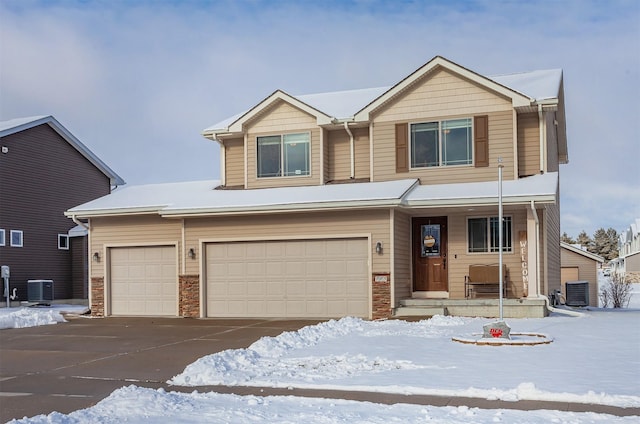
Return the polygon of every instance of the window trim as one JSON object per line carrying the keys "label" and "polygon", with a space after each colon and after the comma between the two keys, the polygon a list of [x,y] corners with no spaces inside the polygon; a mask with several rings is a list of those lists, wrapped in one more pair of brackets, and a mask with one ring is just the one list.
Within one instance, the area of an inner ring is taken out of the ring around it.
{"label": "window trim", "polygon": [[[70,248],[70,237],[66,234],[58,234],[58,249],[61,250],[69,250]],[[65,240],[64,246],[61,242],[61,240]]]}
{"label": "window trim", "polygon": [[0,246],[5,246],[6,234],[6,230],[4,229],[0,229]]}
{"label": "window trim", "polygon": [[[491,219],[493,218],[498,219],[498,216],[486,215],[482,216],[470,216],[466,217],[466,226],[465,230],[466,234],[466,253],[469,255],[476,255],[499,254],[499,250],[497,244],[494,248],[491,244]],[[475,252],[470,251],[469,228],[469,221],[473,219],[485,219],[487,222],[487,234],[486,232],[487,251]],[[509,219],[510,229],[509,246],[503,246],[503,254],[514,254],[515,251],[514,246],[514,221],[512,215],[503,215],[503,219]]]}
{"label": "window trim", "polygon": [[[10,245],[11,247],[15,247],[22,248],[24,245],[24,235],[22,230],[10,230]],[[14,234],[18,235],[19,233],[19,245],[18,243],[14,243]]]}
{"label": "window trim", "polygon": [[[312,177],[312,131],[304,131],[296,132],[292,131],[290,132],[285,132],[277,134],[268,134],[256,135],[255,140],[256,151],[255,170],[256,179],[262,180],[288,178],[295,178]],[[289,135],[299,135],[301,134],[306,134],[308,139],[307,143],[308,145],[308,173],[297,175],[285,175],[285,159],[284,144],[285,146],[284,136]],[[259,165],[259,138],[278,137],[280,138],[280,175],[272,176],[260,176],[259,173],[260,166]]]}
{"label": "window trim", "polygon": [[[474,116],[466,116],[462,117],[451,117],[451,118],[409,122],[407,126],[407,150],[409,171],[417,170],[434,169],[468,167],[474,167],[475,159],[475,121]],[[468,120],[470,123],[469,132],[471,140],[470,141],[470,149],[471,155],[469,159],[469,163],[463,164],[456,164],[448,165],[444,164],[444,155],[443,146],[444,148],[442,133],[443,132],[442,123],[449,121],[455,121],[457,120]],[[433,166],[424,166],[414,167],[412,159],[413,142],[412,135],[412,128],[414,125],[427,124],[432,124],[437,122],[438,126],[438,164]]]}

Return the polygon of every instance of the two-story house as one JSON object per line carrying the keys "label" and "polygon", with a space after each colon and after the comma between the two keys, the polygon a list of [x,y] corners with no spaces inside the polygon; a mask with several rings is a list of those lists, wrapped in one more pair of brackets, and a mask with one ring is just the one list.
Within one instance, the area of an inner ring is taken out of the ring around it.
{"label": "two-story house", "polygon": [[131,187],[66,211],[68,217],[89,219],[91,255],[91,307],[94,315],[157,315],[207,317],[340,317],[349,315],[375,319],[399,314],[411,304],[438,306],[450,314],[497,315],[496,299],[485,299],[466,283],[471,266],[499,263],[498,176],[502,165],[503,243],[505,316],[544,316],[546,295],[560,287],[559,164],[567,162],[562,70],[552,70],[487,77],[438,56],[391,87],[295,96],[278,90],[248,110],[203,130],[203,136],[220,144],[221,180]]}
{"label": "two-story house", "polygon": [[37,116],[0,121],[0,265],[9,267],[9,303],[39,299],[43,296],[29,294],[28,280],[43,280],[52,281],[48,287],[47,300],[87,299],[88,291],[87,238],[85,229],[74,229],[77,225],[65,217],[64,212],[72,206],[109,194],[114,186],[123,185],[124,181],[95,154],[52,116]]}
{"label": "two-story house", "polygon": [[614,275],[618,277],[621,281],[636,283],[640,282],[640,218],[638,218],[633,222],[623,231],[619,234],[618,243],[618,258],[611,261],[611,265]]}

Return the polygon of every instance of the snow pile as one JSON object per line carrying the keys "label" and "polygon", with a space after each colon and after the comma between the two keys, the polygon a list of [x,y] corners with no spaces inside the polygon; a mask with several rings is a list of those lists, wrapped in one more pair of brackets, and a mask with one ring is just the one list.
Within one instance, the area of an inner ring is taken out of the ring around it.
{"label": "snow pile", "polygon": [[435,422],[440,424],[497,423],[551,423],[562,424],[585,423],[636,423],[638,417],[619,417],[603,414],[540,410],[525,411],[511,410],[485,410],[463,406],[457,407],[439,407],[402,404],[386,405],[355,401],[279,396],[262,397],[196,392],[188,394],[128,386],[117,390],[93,407],[65,415],[56,412],[27,419],[10,421],[15,424],[22,423],[43,424],[55,423],[72,424],[87,423],[118,424],[124,422],[147,423],[169,422],[176,423],[272,423],[291,424],[306,423],[385,424],[400,423],[405,424]]}
{"label": "snow pile", "polygon": [[87,306],[71,305],[53,305],[49,307],[31,307],[9,308],[0,308],[0,329],[32,327],[66,322],[62,314],[67,313],[82,314],[88,311]]}

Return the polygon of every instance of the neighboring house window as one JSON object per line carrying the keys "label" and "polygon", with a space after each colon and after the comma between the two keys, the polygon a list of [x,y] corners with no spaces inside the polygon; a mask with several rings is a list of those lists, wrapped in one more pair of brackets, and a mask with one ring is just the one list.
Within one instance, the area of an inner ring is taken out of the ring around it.
{"label": "neighboring house window", "polygon": [[305,176],[310,175],[310,133],[296,133],[294,134],[289,134],[259,137],[257,139],[257,175],[259,178],[289,176]]}
{"label": "neighboring house window", "polygon": [[410,168],[417,168],[441,166],[468,165],[473,163],[472,118],[410,124]]}
{"label": "neighboring house window", "polygon": [[4,229],[0,229],[0,246],[5,246],[5,231]]}
{"label": "neighboring house window", "polygon": [[13,247],[23,247],[23,231],[17,230],[11,230],[10,233],[10,245]]}
{"label": "neighboring house window", "polygon": [[[499,236],[498,217],[483,217],[481,218],[471,218],[467,219],[468,253],[480,253],[499,252]],[[511,217],[503,217],[503,252],[512,252],[512,221]]]}
{"label": "neighboring house window", "polygon": [[64,250],[68,250],[69,248],[69,236],[65,234],[58,234],[58,249]]}

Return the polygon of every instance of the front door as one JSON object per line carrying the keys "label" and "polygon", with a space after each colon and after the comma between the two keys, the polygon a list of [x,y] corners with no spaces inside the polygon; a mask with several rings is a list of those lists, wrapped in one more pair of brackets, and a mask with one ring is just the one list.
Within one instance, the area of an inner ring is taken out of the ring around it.
{"label": "front door", "polygon": [[412,223],[413,281],[413,291],[429,291],[444,292],[448,291],[447,250],[447,217],[433,217],[429,218],[413,218]]}

